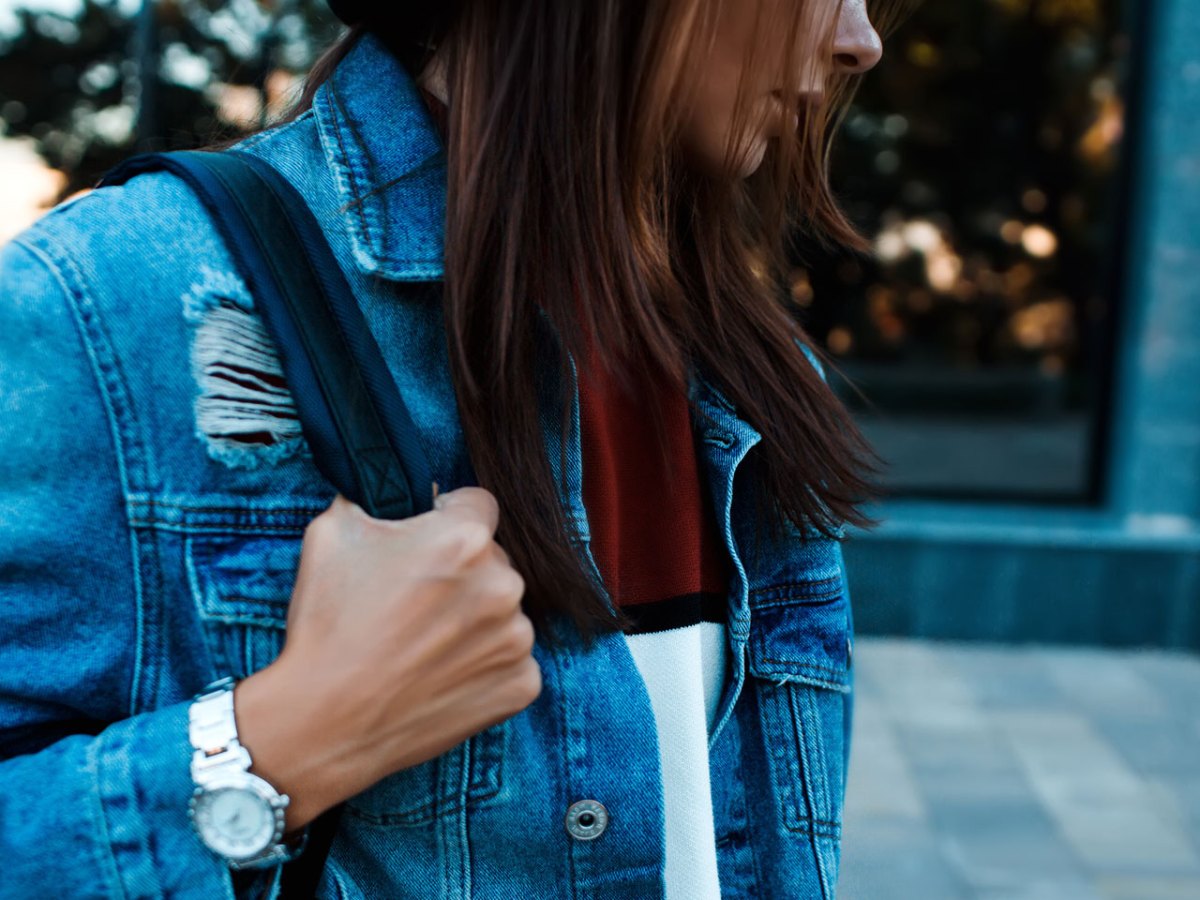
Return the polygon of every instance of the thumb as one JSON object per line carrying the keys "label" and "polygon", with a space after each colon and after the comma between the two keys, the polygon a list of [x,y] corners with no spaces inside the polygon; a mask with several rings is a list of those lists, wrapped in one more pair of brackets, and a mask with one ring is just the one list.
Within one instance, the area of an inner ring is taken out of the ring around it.
{"label": "thumb", "polygon": [[454,510],[455,514],[468,518],[485,522],[494,534],[498,524],[499,508],[495,496],[484,488],[476,486],[465,486],[438,495],[433,502],[434,509],[444,511]]}

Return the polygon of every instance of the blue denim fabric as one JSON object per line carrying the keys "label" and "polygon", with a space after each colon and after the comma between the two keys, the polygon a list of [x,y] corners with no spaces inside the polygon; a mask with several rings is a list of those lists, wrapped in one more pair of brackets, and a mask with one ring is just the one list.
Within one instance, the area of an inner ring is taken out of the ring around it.
{"label": "blue denim fabric", "polygon": [[[334,498],[298,432],[283,430],[272,446],[231,441],[217,425],[261,418],[263,385],[238,408],[214,386],[222,353],[244,353],[255,323],[254,306],[196,198],[175,178],[160,172],[59,205],[0,253],[0,897],[224,898],[275,895],[277,869],[236,887],[225,865],[199,842],[187,820],[190,774],[185,710],[192,695],[215,677],[247,677],[279,653],[305,525]],[[349,801],[319,894],[327,898],[663,898],[664,815],[653,710],[623,635],[611,634],[586,653],[576,640],[560,653],[536,645],[544,691],[530,707],[434,759],[393,775]],[[728,595],[730,667],[709,745],[723,896],[777,898],[834,897],[849,733],[851,617],[840,544],[796,531],[780,542],[751,547],[752,495],[761,437],[698,370],[688,395],[713,421],[696,420],[701,468],[735,572]],[[439,306],[398,290],[401,283],[441,278],[446,169],[443,150],[410,79],[377,42],[367,37],[321,90],[311,111],[240,145],[277,167],[302,191],[321,221],[412,415],[442,489],[475,483],[457,417]],[[575,411],[567,434],[560,433],[557,405],[547,397],[543,430],[566,510],[580,526],[582,559],[594,569],[582,492],[577,383],[571,385]],[[612,818],[600,839],[577,841],[563,827],[567,806],[585,797],[600,800]],[[546,365],[556,362],[553,334],[546,335]]]}

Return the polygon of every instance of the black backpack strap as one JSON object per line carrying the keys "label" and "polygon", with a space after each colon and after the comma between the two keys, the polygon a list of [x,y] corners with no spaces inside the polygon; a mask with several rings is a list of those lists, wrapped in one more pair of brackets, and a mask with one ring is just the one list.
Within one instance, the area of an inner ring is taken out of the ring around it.
{"label": "black backpack strap", "polygon": [[432,509],[432,475],[413,423],[359,307],[312,212],[297,190],[270,165],[243,151],[184,151],[133,157],[104,176],[97,187],[120,183],[145,172],[165,170],[183,179],[203,202],[225,243],[280,354],[282,366],[317,467],[340,492],[376,518],[402,519]]}
{"label": "black backpack strap", "polygon": [[[412,421],[358,305],[315,218],[299,192],[268,164],[246,153],[187,151],[134,157],[109,172],[96,187],[122,183],[139,174],[163,169],[183,179],[201,199],[222,237],[277,348],[316,466],[340,492],[376,518],[399,519],[432,509],[431,473]],[[288,899],[314,897],[342,813],[339,805],[309,824],[306,849],[283,867],[282,896]]]}

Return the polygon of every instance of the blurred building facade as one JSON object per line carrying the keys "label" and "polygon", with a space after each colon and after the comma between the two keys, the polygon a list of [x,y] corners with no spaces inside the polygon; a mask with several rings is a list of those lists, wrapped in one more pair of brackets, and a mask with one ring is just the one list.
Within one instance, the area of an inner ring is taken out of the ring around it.
{"label": "blurred building facade", "polygon": [[[882,268],[860,293],[858,324],[845,321],[847,296],[829,298],[827,344],[873,403],[860,412],[865,429],[891,464],[892,496],[878,507],[882,528],[854,535],[846,547],[858,632],[949,638],[1200,648],[1200,13],[1192,0],[1134,2],[1000,0],[982,4],[956,4],[966,25],[965,7],[988,8],[967,39],[991,82],[1026,80],[1030,110],[1057,96],[1042,118],[1006,120],[1012,99],[993,86],[978,98],[998,130],[957,135],[949,141],[962,158],[943,183],[963,192],[962,174],[980,170],[1009,196],[982,213],[948,203],[926,214],[905,213],[903,188],[877,243]],[[939,340],[904,344],[909,331],[940,327],[911,313],[938,309],[946,305]],[[1033,38],[1041,57],[1014,52],[1033,32],[1050,30],[1063,25],[1055,41]],[[885,165],[911,178],[914,171],[901,147]],[[1006,16],[1023,37],[1009,41],[995,23]],[[909,60],[947,48],[930,39],[930,50],[909,49]],[[863,335],[885,351],[854,353]],[[970,113],[945,127],[970,126]],[[930,96],[912,100],[917,115]]]}

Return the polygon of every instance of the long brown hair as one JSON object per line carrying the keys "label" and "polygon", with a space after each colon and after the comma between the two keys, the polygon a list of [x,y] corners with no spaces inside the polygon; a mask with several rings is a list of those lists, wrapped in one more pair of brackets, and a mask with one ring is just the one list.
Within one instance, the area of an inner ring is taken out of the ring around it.
{"label": "long brown hair", "polygon": [[[833,535],[842,524],[873,525],[859,506],[873,496],[878,460],[841,403],[800,351],[801,343],[830,364],[801,328],[785,287],[795,236],[862,251],[867,244],[837,206],[827,179],[830,143],[858,79],[831,75],[824,110],[807,118],[795,136],[773,141],[762,166],[749,179],[703,177],[682,164],[677,139],[692,73],[712,47],[721,4],[743,0],[626,0],[479,2],[443,5],[401,4],[378,33],[414,75],[428,63],[433,47],[444,47],[449,98],[447,128],[448,197],[445,227],[445,323],[458,409],[477,481],[497,497],[502,513],[496,537],[526,581],[525,611],[549,640],[555,614],[567,615],[589,644],[596,632],[630,627],[621,610],[612,611],[574,544],[579,537],[564,513],[543,440],[534,359],[538,307],[545,312],[571,359],[585,359],[585,333],[593,336],[601,361],[626,388],[662,376],[682,392],[693,363],[701,362],[742,416],[762,434],[756,482],[757,533],[765,523],[778,538],[787,517],[801,533]],[[753,66],[777,66],[779,73],[800,71],[801,36],[818,27],[831,36],[840,0],[773,4],[778,15],[759,14],[760,46],[781,48],[748,61],[738,98],[743,123]],[[292,117],[310,106],[315,92],[365,30],[355,25],[313,68]],[[904,3],[882,1],[871,12],[878,31],[889,33]],[[562,428],[567,434],[570,395],[561,389]],[[570,362],[563,352],[560,385],[570,384]]]}

